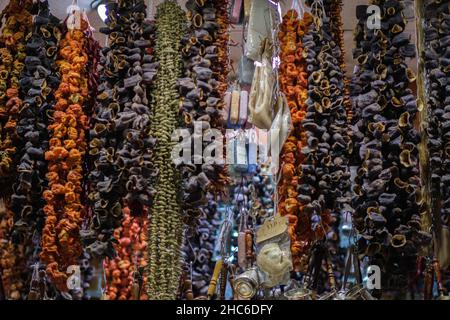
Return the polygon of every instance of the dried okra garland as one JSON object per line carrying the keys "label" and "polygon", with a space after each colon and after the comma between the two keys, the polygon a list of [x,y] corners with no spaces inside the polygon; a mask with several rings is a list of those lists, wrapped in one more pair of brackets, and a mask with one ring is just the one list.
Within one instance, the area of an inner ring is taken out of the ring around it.
{"label": "dried okra garland", "polygon": [[174,143],[171,139],[173,133],[178,127],[178,115],[179,95],[175,84],[182,74],[181,53],[181,41],[185,28],[185,14],[179,5],[174,1],[170,0],[163,3],[158,6],[156,18],[156,44],[155,55],[159,65],[155,88],[152,94],[152,117],[151,134],[156,140],[156,146],[153,155],[152,161],[159,173],[155,185],[156,193],[149,214],[150,222],[148,252],[149,250],[148,278],[147,293],[150,300],[175,299],[181,272],[181,250],[183,235],[183,224],[178,194],[180,184],[177,170],[171,159],[171,154]]}

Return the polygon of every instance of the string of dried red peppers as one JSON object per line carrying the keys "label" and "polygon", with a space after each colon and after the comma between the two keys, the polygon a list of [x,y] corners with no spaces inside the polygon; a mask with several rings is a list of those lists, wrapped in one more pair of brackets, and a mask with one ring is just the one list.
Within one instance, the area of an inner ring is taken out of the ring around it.
{"label": "string of dried red peppers", "polygon": [[[83,160],[87,147],[85,133],[88,128],[88,119],[83,108],[89,97],[88,77],[87,72],[89,58],[86,52],[87,36],[82,30],[74,30],[66,33],[60,44],[58,65],[61,76],[61,83],[55,93],[56,103],[54,107],[54,113],[48,129],[50,133],[50,148],[45,157],[49,164],[47,177],[49,181],[48,189],[44,191],[43,196],[47,204],[43,209],[47,217],[43,231],[41,259],[47,266],[46,272],[58,290],[63,292],[67,291],[65,268],[71,265],[75,265],[82,252],[82,247],[79,235],[80,228],[85,211],[84,207],[81,202],[83,171]],[[87,27],[86,22],[82,20],[83,25],[85,31]]]}
{"label": "string of dried red peppers", "polygon": [[[147,294],[143,288],[147,282],[147,278],[139,271],[147,266],[147,236],[148,220],[146,216],[138,217],[133,217],[130,213],[130,208],[123,208],[123,217],[122,226],[116,229],[114,233],[115,238],[119,239],[119,243],[115,246],[118,256],[113,259],[107,259],[105,262],[105,272],[107,284],[106,289],[106,295],[108,300],[147,300]],[[143,276],[141,285],[138,281],[138,275]]]}
{"label": "string of dried red peppers", "polygon": [[298,188],[302,183],[300,174],[297,169],[303,161],[303,156],[300,151],[303,145],[307,145],[306,138],[302,125],[306,112],[305,102],[308,96],[307,87],[308,77],[302,42],[302,38],[312,21],[312,17],[306,12],[300,21],[297,12],[290,9],[284,17],[280,27],[279,38],[281,51],[280,56],[281,62],[279,74],[279,81],[281,90],[286,96],[291,113],[294,129],[283,148],[281,157],[283,162],[281,182],[278,188],[279,196],[279,208],[281,215],[288,216],[289,224],[289,231],[291,238],[291,248],[294,267],[298,272],[301,268],[301,259],[311,245],[310,240],[313,235],[311,231],[309,217],[303,213],[303,208],[297,199],[298,195]]}

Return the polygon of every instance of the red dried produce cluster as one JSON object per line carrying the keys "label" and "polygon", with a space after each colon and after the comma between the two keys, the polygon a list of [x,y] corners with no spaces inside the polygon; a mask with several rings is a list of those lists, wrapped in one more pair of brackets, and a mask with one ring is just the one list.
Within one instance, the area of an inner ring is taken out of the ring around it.
{"label": "red dried produce cluster", "polygon": [[88,57],[86,53],[87,36],[80,30],[75,30],[66,34],[60,45],[59,58],[57,62],[61,76],[61,83],[55,94],[56,102],[54,108],[53,118],[48,128],[50,132],[50,150],[44,155],[49,164],[47,178],[49,182],[49,188],[42,193],[47,204],[43,209],[47,217],[43,231],[41,259],[47,266],[47,273],[59,291],[67,291],[66,282],[67,276],[63,269],[71,265],[76,265],[82,251],[79,233],[85,210],[81,201],[83,173],[83,161],[87,146],[85,132],[88,128],[88,119],[82,108],[89,96],[87,69]]}
{"label": "red dried produce cluster", "polygon": [[306,145],[306,137],[301,125],[306,113],[306,107],[305,102],[308,96],[307,87],[308,77],[305,58],[303,54],[302,38],[312,21],[312,17],[306,12],[301,21],[296,11],[290,9],[284,17],[280,27],[279,37],[281,52],[280,57],[281,61],[279,77],[280,89],[286,96],[291,113],[294,129],[284,146],[282,150],[282,174],[281,182],[278,188],[279,196],[279,208],[281,215],[288,216],[289,226],[289,231],[291,238],[291,248],[295,270],[300,269],[301,258],[310,246],[313,235],[311,230],[309,217],[304,214],[302,204],[297,200],[298,192],[298,187],[301,183],[301,173],[299,167],[302,163],[304,158],[300,151],[303,145]]}
{"label": "red dried produce cluster", "polygon": [[[105,266],[105,270],[107,282],[106,295],[108,300],[147,300],[147,296],[145,290],[139,290],[139,286],[136,280],[136,272],[141,268],[145,268],[147,265],[146,252],[147,254],[147,234],[148,220],[146,216],[138,217],[133,217],[130,213],[130,209],[126,206],[123,210],[123,217],[122,226],[116,229],[114,233],[115,238],[119,239],[119,243],[114,246],[118,254],[114,260],[106,259]],[[144,275],[141,289],[146,285],[146,278]]]}

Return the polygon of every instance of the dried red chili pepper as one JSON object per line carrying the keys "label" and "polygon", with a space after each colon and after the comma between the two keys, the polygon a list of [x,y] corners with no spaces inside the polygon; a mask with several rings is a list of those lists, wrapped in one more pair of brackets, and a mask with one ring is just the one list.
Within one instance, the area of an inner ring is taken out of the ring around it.
{"label": "dried red chili pepper", "polygon": [[289,227],[289,233],[291,237],[291,249],[294,267],[299,272],[301,268],[301,257],[307,252],[313,237],[311,230],[309,217],[303,212],[303,206],[297,199],[298,194],[297,190],[302,181],[301,173],[298,168],[302,164],[304,159],[300,151],[307,143],[301,123],[306,113],[306,107],[305,102],[308,96],[307,91],[307,80],[306,63],[302,46],[302,36],[306,33],[309,26],[312,22],[311,16],[306,13],[300,21],[296,10],[289,10],[283,18],[278,36],[281,50],[280,57],[281,61],[279,77],[280,89],[286,96],[291,112],[294,130],[283,147],[281,158],[283,163],[281,173],[281,181],[278,187],[279,197],[279,205],[280,215],[288,215]]}
{"label": "dried red chili pepper", "polygon": [[108,300],[147,300],[147,295],[143,288],[147,283],[147,277],[143,276],[141,284],[137,284],[140,290],[139,296],[136,296],[136,273],[142,276],[141,270],[147,266],[147,237],[148,219],[145,214],[141,217],[133,217],[130,213],[130,208],[123,208],[123,217],[122,226],[115,230],[115,236],[120,242],[114,246],[118,254],[116,258],[112,259],[107,258],[104,264],[107,282],[106,291],[106,296]]}
{"label": "dried red chili pepper", "polygon": [[65,271],[68,266],[77,264],[82,252],[82,247],[79,234],[86,208],[82,204],[84,164],[84,157],[87,149],[86,134],[88,127],[88,119],[83,108],[88,104],[89,94],[88,55],[86,51],[89,34],[87,21],[82,20],[82,30],[67,31],[61,42],[57,64],[61,75],[61,83],[55,93],[57,102],[54,108],[54,116],[48,128],[51,137],[49,150],[45,154],[45,158],[48,162],[48,174],[49,184],[43,195],[47,203],[44,208],[47,217],[43,231],[41,261],[47,265],[46,272],[60,292],[67,292],[67,275]]}

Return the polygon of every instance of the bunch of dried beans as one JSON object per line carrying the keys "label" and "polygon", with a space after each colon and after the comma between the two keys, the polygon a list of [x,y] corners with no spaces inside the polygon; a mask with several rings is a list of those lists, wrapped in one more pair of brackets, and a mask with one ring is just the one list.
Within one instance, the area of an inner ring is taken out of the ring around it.
{"label": "bunch of dried beans", "polygon": [[281,216],[288,216],[289,224],[289,231],[291,238],[291,251],[295,270],[300,271],[301,267],[301,258],[307,251],[314,237],[310,228],[310,217],[304,214],[303,207],[298,199],[303,183],[299,166],[304,162],[304,156],[300,153],[302,146],[307,145],[307,138],[301,123],[306,113],[306,106],[305,102],[308,96],[308,75],[306,69],[305,53],[303,49],[302,38],[312,22],[312,16],[306,12],[300,20],[297,11],[290,9],[283,18],[278,36],[280,44],[280,60],[279,81],[281,91],[285,94],[290,110],[294,129],[283,147],[281,155],[282,162],[281,179],[278,187],[279,199],[279,208]]}
{"label": "bunch of dried beans", "polygon": [[150,161],[155,140],[149,136],[150,122],[149,96],[150,92],[149,88],[156,74],[157,63],[154,62],[152,46],[154,41],[154,24],[145,20],[146,13],[144,0],[108,2],[106,26],[99,30],[108,35],[109,46],[102,50],[99,86],[94,115],[91,121],[89,153],[93,167],[89,177],[90,200],[93,205],[93,216],[90,226],[90,231],[85,233],[84,238],[90,252],[99,257],[114,257],[113,236],[114,229],[120,227],[122,216],[122,197],[134,214],[142,214],[144,206],[150,205],[154,192],[150,184],[156,174]]}
{"label": "bunch of dried beans", "polygon": [[22,243],[33,240],[33,253],[30,257],[33,263],[39,260],[38,253],[40,249],[40,236],[45,217],[43,210],[45,203],[41,195],[46,184],[47,163],[43,154],[48,150],[49,140],[47,128],[48,122],[47,113],[52,107],[54,100],[53,91],[59,86],[59,77],[57,73],[55,61],[61,36],[61,32],[59,28],[60,21],[50,13],[48,1],[37,3],[37,15],[34,20],[33,31],[26,44],[27,56],[24,61],[25,67],[20,80],[20,86],[23,99],[23,107],[18,115],[17,133],[21,147],[17,153],[19,160],[17,168],[17,175],[13,187],[14,193],[11,198],[11,208],[15,216],[15,233],[19,236]]}
{"label": "bunch of dried beans", "polygon": [[57,63],[61,77],[61,82],[55,93],[56,103],[52,111],[51,120],[48,128],[50,136],[49,149],[45,154],[45,158],[48,162],[48,187],[43,194],[46,204],[44,210],[46,217],[45,225],[42,234],[42,250],[40,254],[41,261],[45,264],[47,274],[59,292],[68,292],[66,268],[72,265],[76,265],[82,253],[82,246],[79,234],[85,211],[82,201],[83,188],[84,160],[87,148],[86,135],[88,129],[88,118],[85,113],[85,108],[89,111],[88,61],[87,46],[88,38],[92,36],[86,21],[82,20],[81,29],[67,31],[60,43]]}
{"label": "bunch of dried beans", "polygon": [[[17,149],[17,134],[16,130],[19,113],[22,106],[22,101],[20,97],[20,86],[19,82],[20,76],[24,68],[24,61],[26,57],[25,47],[26,37],[31,31],[32,23],[32,16],[30,12],[32,8],[32,0],[12,0],[6,7],[0,16],[0,22],[4,19],[5,23],[0,36],[0,54],[1,58],[0,73],[0,183],[3,185],[10,185],[11,179],[14,175],[14,166]],[[12,191],[8,188],[2,188],[0,194],[6,195]]]}
{"label": "bunch of dried beans", "polygon": [[140,285],[138,277],[142,275],[139,271],[147,266],[147,242],[148,220],[147,216],[137,217],[132,216],[128,207],[123,208],[123,215],[122,226],[116,229],[114,233],[115,238],[119,239],[115,247],[118,254],[114,259],[106,259],[104,263],[106,279],[106,300],[147,300],[147,296],[145,291],[139,292],[140,290],[147,282],[146,276],[142,278],[142,282]]}
{"label": "bunch of dried beans", "polygon": [[[181,98],[179,113],[184,121],[184,125],[191,134],[186,143],[194,144],[193,134],[212,138],[216,135],[213,129],[223,130],[223,120],[219,112],[223,106],[223,97],[226,90],[226,78],[228,67],[228,60],[226,44],[229,36],[226,30],[228,20],[226,9],[226,2],[209,0],[188,0],[186,6],[190,23],[189,32],[182,39],[182,49],[184,64],[184,77],[178,80],[178,85]],[[225,164],[216,162],[201,155],[193,155],[188,163],[176,163],[181,169],[183,178],[182,187],[183,191],[182,200],[183,210],[185,214],[185,222],[190,226],[195,228],[199,206],[205,203],[205,195],[209,192],[217,194],[222,192],[227,181]],[[218,144],[211,155],[220,157],[224,150],[218,150],[222,144]],[[207,138],[203,140],[203,151],[208,146]],[[196,122],[198,129],[193,130]]]}
{"label": "bunch of dried beans", "polygon": [[16,154],[18,138],[16,130],[18,118],[23,103],[20,97],[20,86],[19,79],[24,67],[26,37],[31,30],[32,22],[31,10],[33,5],[31,0],[12,0],[3,11],[0,16],[0,25],[4,20],[4,25],[0,35],[0,186],[0,196],[5,197],[0,206],[0,249],[0,267],[2,271],[1,278],[6,298],[17,300],[21,298],[25,292],[26,267],[25,246],[16,244],[12,236],[14,225],[14,214],[10,209],[11,205],[9,199],[12,189],[6,186],[12,186],[12,179],[15,173]]}
{"label": "bunch of dried beans", "polygon": [[304,161],[301,165],[301,175],[303,184],[297,188],[300,192],[298,199],[305,213],[311,220],[311,227],[317,240],[329,238],[333,238],[334,231],[329,227],[333,222],[333,215],[339,214],[344,209],[348,209],[350,200],[350,188],[349,155],[352,149],[352,142],[348,132],[347,117],[344,101],[344,76],[337,57],[341,56],[340,48],[333,39],[329,18],[317,0],[311,3],[311,11],[314,16],[314,22],[307,33],[303,38],[303,44],[306,55],[308,78],[308,97],[306,101],[306,112],[305,117],[302,121],[302,126],[305,131],[306,144],[301,146],[301,152],[304,157]]}
{"label": "bunch of dried beans", "polygon": [[422,246],[427,245],[431,239],[430,235],[421,231],[421,214],[422,210],[421,181],[419,175],[417,146],[421,141],[421,137],[413,125],[417,112],[416,98],[409,87],[415,80],[414,72],[407,67],[406,59],[415,57],[415,46],[410,41],[410,35],[405,32],[406,22],[403,12],[403,1],[384,1],[376,1],[382,12],[381,29],[375,31],[366,27],[367,15],[367,6],[361,6],[360,24],[354,36],[359,43],[354,53],[357,63],[357,72],[352,85],[352,101],[360,116],[355,127],[358,131],[355,136],[360,137],[359,148],[360,161],[354,188],[355,193],[354,206],[353,225],[361,236],[358,242],[359,254],[369,257],[369,262],[380,267],[382,271],[382,290],[394,289],[402,293],[406,293],[410,274],[414,271],[417,257]]}
{"label": "bunch of dried beans", "polygon": [[181,48],[180,42],[185,30],[185,14],[176,1],[170,0],[159,5],[157,9],[156,22],[156,43],[155,56],[160,65],[152,96],[152,117],[151,134],[156,140],[156,145],[153,155],[152,161],[159,173],[155,184],[156,194],[149,213],[150,221],[148,250],[149,254],[147,294],[149,298],[158,300],[175,298],[181,273],[181,250],[183,235],[183,224],[178,192],[180,187],[179,176],[172,158],[171,154],[175,144],[171,138],[174,131],[178,126],[178,112],[179,96],[176,85],[182,73]]}

